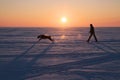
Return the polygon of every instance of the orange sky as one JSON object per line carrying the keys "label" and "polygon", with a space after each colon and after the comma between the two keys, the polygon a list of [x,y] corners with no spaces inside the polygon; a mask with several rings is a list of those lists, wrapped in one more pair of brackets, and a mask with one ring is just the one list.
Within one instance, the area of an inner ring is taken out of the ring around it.
{"label": "orange sky", "polygon": [[[0,26],[3,27],[10,27],[8,26],[15,27],[54,27],[61,26],[76,27],[80,27],[89,26],[90,23],[92,23],[96,26],[102,27],[109,27],[120,26],[120,4],[119,6],[120,0],[1,0],[0,3]],[[60,19],[65,16],[67,18],[67,22],[64,24],[62,23]]]}

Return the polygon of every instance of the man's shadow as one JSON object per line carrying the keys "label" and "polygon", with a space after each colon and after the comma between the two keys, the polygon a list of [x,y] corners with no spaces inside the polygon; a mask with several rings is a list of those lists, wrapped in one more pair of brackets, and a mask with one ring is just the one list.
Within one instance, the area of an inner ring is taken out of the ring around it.
{"label": "man's shadow", "polygon": [[114,54],[119,54],[119,52],[115,49],[111,47],[113,46],[108,46],[107,44],[100,42],[96,44],[94,43],[91,44],[93,45],[97,48],[105,52],[106,53],[111,54],[116,53]]}

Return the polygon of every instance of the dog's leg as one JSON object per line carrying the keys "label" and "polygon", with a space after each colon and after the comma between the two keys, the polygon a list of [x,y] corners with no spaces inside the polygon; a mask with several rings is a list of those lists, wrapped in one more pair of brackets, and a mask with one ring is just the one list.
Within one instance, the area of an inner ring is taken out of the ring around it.
{"label": "dog's leg", "polygon": [[41,39],[40,37],[39,42]]}
{"label": "dog's leg", "polygon": [[51,37],[47,38],[51,41],[54,41]]}

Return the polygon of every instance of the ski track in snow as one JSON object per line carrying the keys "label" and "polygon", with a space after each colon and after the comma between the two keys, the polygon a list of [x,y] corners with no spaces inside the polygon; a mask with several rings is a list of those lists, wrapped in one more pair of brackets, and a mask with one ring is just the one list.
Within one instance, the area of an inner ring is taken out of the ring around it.
{"label": "ski track in snow", "polygon": [[[89,44],[86,41],[89,35],[88,32],[89,32],[89,28],[76,28],[64,29],[44,28],[0,28],[0,79],[3,80],[120,80],[120,38],[119,34],[120,32],[120,28],[96,28],[96,34],[99,41],[98,43],[94,42],[94,37]],[[39,34],[50,34],[55,40],[55,42],[51,42],[48,40],[41,40],[40,43],[37,39],[37,35]]]}

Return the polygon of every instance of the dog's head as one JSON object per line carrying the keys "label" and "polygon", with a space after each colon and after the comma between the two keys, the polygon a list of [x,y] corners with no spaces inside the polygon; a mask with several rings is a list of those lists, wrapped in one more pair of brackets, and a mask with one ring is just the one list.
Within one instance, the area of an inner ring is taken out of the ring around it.
{"label": "dog's head", "polygon": [[40,35],[38,36],[37,37],[37,38],[41,38],[41,35]]}

